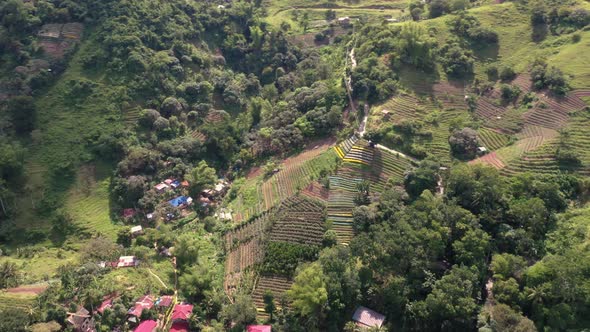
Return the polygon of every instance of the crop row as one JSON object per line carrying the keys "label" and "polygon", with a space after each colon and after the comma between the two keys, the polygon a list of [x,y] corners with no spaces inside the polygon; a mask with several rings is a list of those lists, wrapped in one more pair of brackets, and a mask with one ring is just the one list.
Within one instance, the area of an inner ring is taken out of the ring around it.
{"label": "crop row", "polygon": [[477,102],[476,115],[484,119],[491,119],[495,118],[504,114],[506,110],[504,107],[500,107],[495,105],[486,98],[484,97],[480,97]]}
{"label": "crop row", "polygon": [[507,145],[509,140],[509,136],[507,135],[488,128],[483,127],[479,129],[478,134],[480,142],[484,146],[489,150],[495,150]]}
{"label": "crop row", "polygon": [[289,289],[293,283],[293,281],[285,277],[273,276],[261,276],[252,295],[253,300],[256,307],[259,312],[264,312],[264,308],[265,306],[263,297],[266,292],[269,291],[273,294],[276,306],[280,308],[280,299],[284,296],[285,292]]}

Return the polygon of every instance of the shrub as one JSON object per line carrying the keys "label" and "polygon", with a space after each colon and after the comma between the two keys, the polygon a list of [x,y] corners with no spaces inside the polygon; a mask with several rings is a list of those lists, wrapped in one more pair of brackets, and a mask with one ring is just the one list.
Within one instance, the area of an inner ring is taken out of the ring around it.
{"label": "shrub", "polygon": [[509,81],[513,80],[516,76],[516,74],[514,70],[510,67],[503,67],[500,72],[499,76],[502,81]]}
{"label": "shrub", "polygon": [[502,84],[501,89],[501,95],[503,100],[508,101],[512,101],[516,99],[520,95],[521,91],[519,87],[517,86],[510,85],[506,84]]}
{"label": "shrub", "polygon": [[486,73],[488,77],[488,79],[494,81],[498,78],[499,72],[497,66],[493,65],[489,65],[486,69]]}

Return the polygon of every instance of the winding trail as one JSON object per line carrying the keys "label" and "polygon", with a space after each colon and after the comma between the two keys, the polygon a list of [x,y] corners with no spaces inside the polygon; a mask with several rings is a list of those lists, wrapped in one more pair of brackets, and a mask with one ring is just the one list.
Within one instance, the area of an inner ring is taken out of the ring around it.
{"label": "winding trail", "polygon": [[149,267],[148,269],[147,269],[149,273],[153,276],[160,282],[163,287],[168,288],[169,288],[161,279],[158,275],[153,272]]}

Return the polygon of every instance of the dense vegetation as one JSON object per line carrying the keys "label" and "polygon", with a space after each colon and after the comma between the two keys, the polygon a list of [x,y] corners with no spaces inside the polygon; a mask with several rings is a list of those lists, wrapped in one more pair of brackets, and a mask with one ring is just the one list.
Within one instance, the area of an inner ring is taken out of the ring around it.
{"label": "dense vegetation", "polygon": [[[0,331],[52,331],[72,329],[65,319],[81,305],[92,313],[108,298],[113,305],[94,317],[98,331],[132,331],[127,312],[141,295],[171,295],[195,306],[189,322],[191,331],[243,331],[248,323],[270,323],[276,331],[360,331],[350,316],[362,304],[386,316],[380,331],[577,331],[589,328],[590,256],[588,251],[590,172],[587,125],[590,79],[587,61],[590,15],[588,3],[579,0],[493,1],[438,0],[405,2],[376,0],[315,2],[274,0],[221,2],[122,0],[118,1],[0,0]],[[141,262],[137,268],[111,268],[121,256],[133,256]],[[139,319],[162,319],[169,326],[168,315],[150,308]],[[191,196],[178,208],[170,201]]]}

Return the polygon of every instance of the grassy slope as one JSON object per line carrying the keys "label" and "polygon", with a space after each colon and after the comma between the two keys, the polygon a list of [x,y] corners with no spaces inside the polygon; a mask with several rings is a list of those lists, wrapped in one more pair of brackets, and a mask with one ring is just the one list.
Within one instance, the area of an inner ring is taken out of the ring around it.
{"label": "grassy slope", "polygon": [[282,22],[286,22],[290,24],[294,33],[302,33],[303,31],[298,22],[293,19],[293,13],[296,9],[302,13],[308,12],[310,23],[310,31],[320,30],[322,29],[313,29],[314,21],[325,20],[325,12],[331,8],[335,11],[338,17],[343,17],[347,16],[354,17],[365,16],[376,19],[382,19],[386,16],[398,17],[402,15],[401,10],[407,6],[405,1],[396,0],[392,1],[382,0],[366,0],[355,2],[348,2],[339,0],[327,2],[319,2],[311,0],[297,0],[293,1],[281,0],[268,0],[264,2],[268,12],[268,15],[265,21],[278,28]]}

